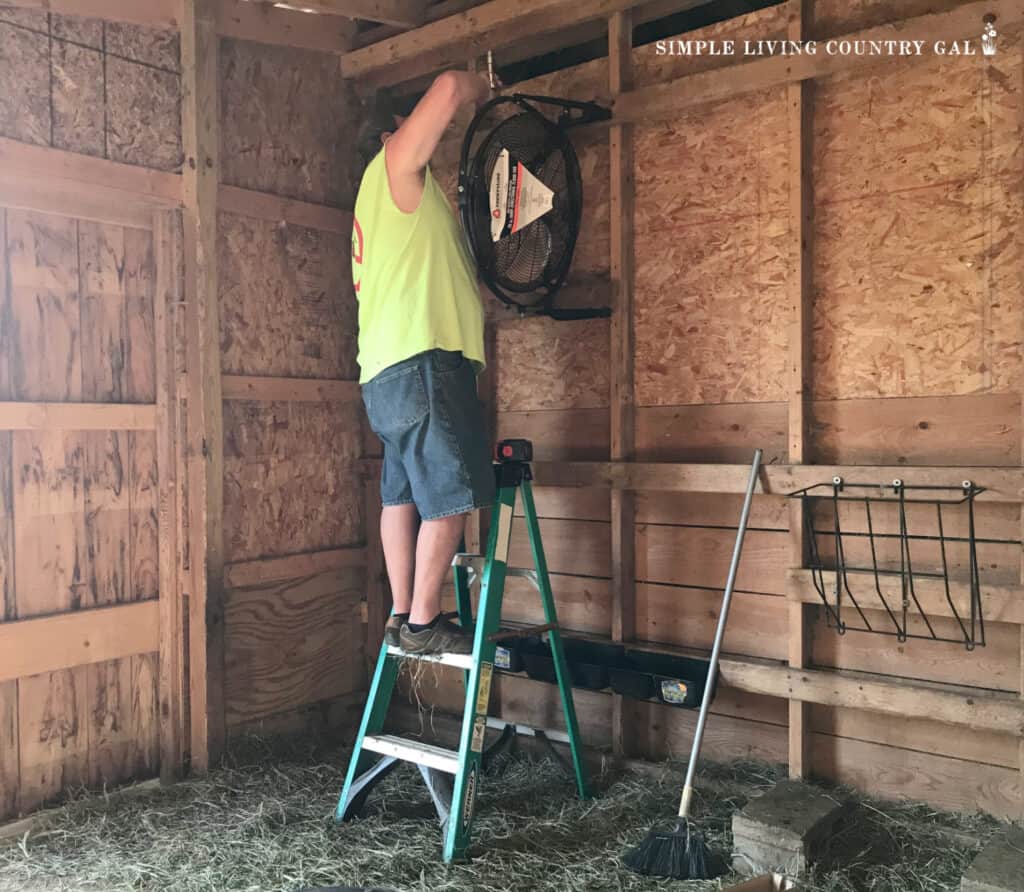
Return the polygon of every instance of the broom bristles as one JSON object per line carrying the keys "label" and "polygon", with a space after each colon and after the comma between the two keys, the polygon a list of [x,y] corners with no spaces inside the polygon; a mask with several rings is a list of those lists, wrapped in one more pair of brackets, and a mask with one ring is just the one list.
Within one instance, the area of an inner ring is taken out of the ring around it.
{"label": "broom bristles", "polygon": [[675,879],[711,879],[709,867],[710,852],[702,834],[685,818],[669,831],[651,830],[643,841],[625,856],[624,864],[638,874]]}

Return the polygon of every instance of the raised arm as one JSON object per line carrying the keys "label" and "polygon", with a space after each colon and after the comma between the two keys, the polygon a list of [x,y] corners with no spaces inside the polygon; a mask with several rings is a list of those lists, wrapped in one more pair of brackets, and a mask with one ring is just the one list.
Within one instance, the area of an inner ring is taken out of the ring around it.
{"label": "raised arm", "polygon": [[418,205],[422,191],[424,170],[444,133],[460,108],[467,104],[478,105],[488,98],[489,88],[485,78],[473,73],[461,71],[448,71],[439,75],[395,133],[387,140],[385,158],[390,185],[396,202],[403,211],[410,212]]}

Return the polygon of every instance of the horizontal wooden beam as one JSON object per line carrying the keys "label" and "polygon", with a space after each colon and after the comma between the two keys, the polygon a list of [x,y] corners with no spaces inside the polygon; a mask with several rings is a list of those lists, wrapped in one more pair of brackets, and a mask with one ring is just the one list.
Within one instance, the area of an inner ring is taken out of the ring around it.
{"label": "horizontal wooden beam", "polygon": [[[354,44],[357,31],[356,23],[352,19],[335,16],[313,15],[293,10],[282,9],[269,4],[247,0],[221,0],[217,9],[217,31],[223,37],[263,43],[276,44],[302,49],[339,53],[349,50]],[[296,5],[309,6],[303,2]]]}
{"label": "horizontal wooden beam", "polygon": [[721,678],[724,683],[739,690],[822,705],[851,708],[938,721],[951,725],[1018,735],[1024,732],[1024,703],[1016,695],[959,686],[916,681],[912,682],[867,673],[789,667],[750,659],[722,657]]}
{"label": "horizontal wooden beam", "polygon": [[[774,465],[762,466],[757,493],[762,494],[786,495],[804,487],[830,482],[834,476],[840,476],[849,482],[882,483],[898,478],[908,485],[931,485],[957,487],[966,478],[987,489],[976,498],[984,501],[1017,503],[1024,500],[1024,469],[999,467],[948,468],[944,467],[803,465]],[[533,462],[533,469],[538,485],[574,487],[605,487],[644,490],[743,493],[750,470],[747,465],[691,463]]]}
{"label": "horizontal wooden beam", "polygon": [[360,387],[358,382],[345,380],[310,379],[252,376],[222,375],[222,395],[224,400],[248,400],[322,402],[353,402],[360,400]]}
{"label": "horizontal wooden beam", "polygon": [[491,0],[481,5],[343,55],[341,61],[342,75],[377,85],[397,84],[446,67],[463,64],[493,48],[516,42],[521,42],[596,19],[606,18],[613,13],[637,5],[637,0],[535,0],[527,11],[520,0]]}
{"label": "horizontal wooden beam", "polygon": [[[577,488],[609,488],[674,492],[744,493],[749,474],[749,465],[657,462],[537,462],[532,463],[534,479],[538,486]],[[928,485],[958,487],[966,476],[987,489],[976,497],[981,502],[1021,503],[1024,499],[1024,468],[992,467],[951,468],[947,467],[802,465],[762,465],[756,494],[784,496],[801,488],[831,481],[834,476],[841,476],[849,482],[878,483],[900,478],[908,485]],[[362,459],[361,471],[365,477],[380,473],[380,459]]]}
{"label": "horizontal wooden beam", "polygon": [[293,0],[293,5],[297,6],[330,16],[343,16],[352,19],[359,19],[410,28],[416,27],[424,21],[427,4],[426,0]]}
{"label": "horizontal wooden beam", "polygon": [[[614,102],[614,119],[618,122],[644,121],[671,118],[682,110],[797,81],[828,76],[878,62],[878,56],[829,53],[824,44],[818,44],[816,53],[766,57],[681,77],[665,82],[621,94]],[[929,53],[934,41],[979,37],[984,15],[995,14],[1000,30],[1011,29],[1024,21],[1024,6],[1017,0],[982,0],[963,5],[948,11],[919,16],[890,24],[837,36],[836,41],[924,40]]]}
{"label": "horizontal wooden beam", "polygon": [[65,15],[88,17],[159,27],[179,29],[181,20],[181,0],[97,0],[3,0],[5,5]]}
{"label": "horizontal wooden beam", "polygon": [[224,185],[220,185],[217,193],[220,211],[267,220],[277,223],[301,226],[336,233],[347,237],[351,235],[352,225],[352,211],[281,197],[273,194]]}
{"label": "horizontal wooden beam", "polygon": [[[424,15],[422,24],[433,22],[481,5],[486,0],[439,0],[441,1],[429,4]],[[381,24],[361,31],[355,39],[355,49],[376,43],[400,33],[404,30],[401,26]]]}
{"label": "horizontal wooden beam", "polygon": [[157,599],[79,611],[44,617],[0,623],[0,651],[5,657],[0,663],[0,681],[4,681],[137,655],[155,652],[159,650],[159,607]]}
{"label": "horizontal wooden beam", "polygon": [[156,405],[149,404],[0,402],[0,430],[156,430]]}
{"label": "horizontal wooden beam", "polygon": [[298,579],[328,571],[366,566],[366,548],[356,547],[334,549],[288,556],[253,560],[228,564],[225,569],[225,588],[239,588],[257,586],[265,583],[291,579]]}
{"label": "horizontal wooden beam", "polygon": [[69,182],[102,187],[98,197],[109,200],[124,200],[134,204],[143,199],[150,211],[177,208],[182,202],[182,178],[178,174],[159,171],[62,150],[26,144],[12,139],[0,137],[0,169],[6,177],[20,176],[37,183],[47,183],[54,188],[61,188]]}
{"label": "horizontal wooden beam", "polygon": [[139,229],[152,229],[153,212],[152,202],[134,193],[104,186],[54,178],[44,175],[28,175],[23,172],[0,170],[0,205],[10,209],[32,210],[55,215],[94,221]]}
{"label": "horizontal wooden beam", "polygon": [[[900,576],[884,575],[879,577],[878,584],[881,594],[876,590],[874,573],[861,571],[847,571],[847,581],[861,609],[884,612],[883,595],[892,610],[902,603],[902,583]],[[984,621],[1017,624],[1024,624],[1024,585],[995,585],[985,582],[981,587]],[[914,593],[923,611],[930,617],[955,617],[947,599],[945,587],[941,580],[924,577],[914,577]],[[822,599],[815,586],[812,571],[808,569],[791,569],[788,574],[787,593],[790,600],[810,604],[823,604]],[[960,618],[970,618],[970,590],[966,582],[951,581],[949,596]],[[822,571],[826,593],[834,591],[836,576],[835,571]],[[844,596],[844,611],[849,611],[851,618],[856,617],[856,610],[848,597]]]}

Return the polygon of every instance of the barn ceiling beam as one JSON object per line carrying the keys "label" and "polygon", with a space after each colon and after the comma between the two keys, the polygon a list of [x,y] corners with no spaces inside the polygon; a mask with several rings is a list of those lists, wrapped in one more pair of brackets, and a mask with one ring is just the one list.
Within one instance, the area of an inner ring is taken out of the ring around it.
{"label": "barn ceiling beam", "polygon": [[463,66],[471,59],[505,45],[526,41],[609,16],[637,5],[637,0],[536,0],[525,10],[521,0],[492,0],[481,5],[343,55],[341,62],[343,76],[361,79],[375,85],[394,85],[450,66]]}
{"label": "barn ceiling beam", "polygon": [[352,19],[360,19],[403,27],[416,27],[424,22],[426,11],[426,0],[291,0],[295,6],[327,15],[342,16]]}

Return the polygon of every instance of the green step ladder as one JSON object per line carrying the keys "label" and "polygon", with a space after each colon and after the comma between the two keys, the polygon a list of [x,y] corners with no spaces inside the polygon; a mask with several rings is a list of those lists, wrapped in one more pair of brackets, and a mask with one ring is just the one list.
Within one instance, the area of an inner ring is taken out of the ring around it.
{"label": "green step ladder", "polygon": [[[437,809],[444,829],[444,862],[466,859],[470,841],[475,799],[480,782],[489,702],[506,576],[521,576],[530,580],[540,592],[546,623],[538,628],[548,636],[563,707],[576,784],[581,799],[590,798],[571,688],[571,679],[564,652],[530,483],[532,450],[529,440],[506,440],[498,444],[495,469],[498,491],[485,556],[458,554],[453,561],[457,605],[460,622],[468,629],[473,623],[470,587],[478,579],[481,585],[472,654],[405,655],[399,648],[382,644],[335,817],[340,823],[358,815],[372,787],[401,762],[417,764]],[[458,751],[382,733],[402,659],[419,659],[464,669],[466,698]],[[535,569],[508,568],[507,563],[517,491],[521,492]]]}

